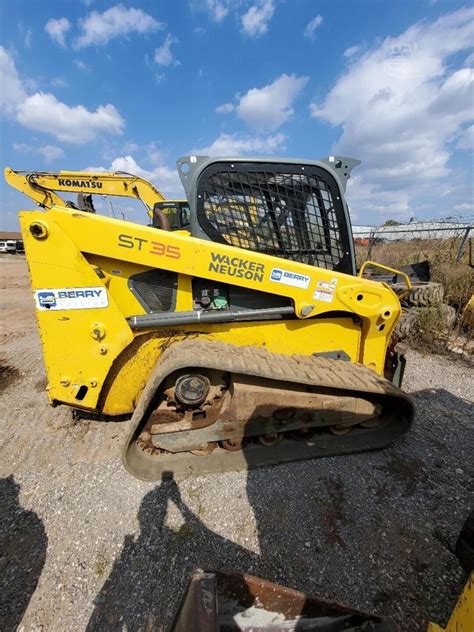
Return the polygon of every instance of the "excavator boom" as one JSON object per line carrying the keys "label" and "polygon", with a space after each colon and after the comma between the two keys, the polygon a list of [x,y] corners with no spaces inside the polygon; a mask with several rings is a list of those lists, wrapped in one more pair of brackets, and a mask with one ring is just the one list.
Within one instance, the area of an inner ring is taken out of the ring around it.
{"label": "excavator boom", "polygon": [[31,172],[15,171],[8,167],[4,171],[7,182],[13,187],[30,197],[40,206],[47,209],[57,206],[65,206],[65,201],[55,192],[71,192],[106,195],[134,198],[142,201],[149,211],[152,211],[155,204],[166,199],[160,191],[154,187],[151,183],[140,177],[122,172],[94,172],[72,171],[48,172]]}

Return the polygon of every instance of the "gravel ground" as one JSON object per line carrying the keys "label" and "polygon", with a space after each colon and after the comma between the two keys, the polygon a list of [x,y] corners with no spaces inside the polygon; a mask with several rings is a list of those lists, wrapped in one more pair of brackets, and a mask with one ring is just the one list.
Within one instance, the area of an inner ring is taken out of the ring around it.
{"label": "gravel ground", "polygon": [[235,568],[358,608],[392,616],[404,631],[424,630],[427,619],[445,623],[465,580],[452,551],[458,531],[474,502],[473,368],[448,358],[409,353],[405,387],[415,399],[419,416],[411,432],[389,449],[358,455],[329,458],[243,472],[208,475],[154,486],[131,478],[120,464],[119,453],[129,422],[74,422],[69,410],[49,408],[44,390],[46,384],[24,261],[0,256],[1,319],[2,323],[0,369],[1,474],[0,567],[1,577],[0,630],[42,630],[167,630],[189,575],[195,567]]}

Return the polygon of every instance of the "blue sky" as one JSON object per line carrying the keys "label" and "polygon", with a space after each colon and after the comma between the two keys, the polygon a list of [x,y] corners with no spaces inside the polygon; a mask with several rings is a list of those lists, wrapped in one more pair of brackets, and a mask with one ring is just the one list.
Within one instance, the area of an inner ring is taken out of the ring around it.
{"label": "blue sky", "polygon": [[[277,155],[315,159],[334,153],[357,157],[364,162],[354,173],[347,192],[354,223],[380,223],[388,219],[428,219],[451,216],[473,219],[473,124],[474,9],[459,1],[357,0],[348,1],[284,0],[151,0],[117,3],[103,0],[1,1],[0,69],[1,165],[26,170],[47,170],[96,168],[134,172],[153,181],[167,196],[183,196],[174,164],[177,157],[190,152],[217,155]],[[0,188],[0,229],[16,230],[18,210],[33,207],[27,199],[1,181]],[[123,209],[130,220],[146,222],[145,215],[125,203]]]}

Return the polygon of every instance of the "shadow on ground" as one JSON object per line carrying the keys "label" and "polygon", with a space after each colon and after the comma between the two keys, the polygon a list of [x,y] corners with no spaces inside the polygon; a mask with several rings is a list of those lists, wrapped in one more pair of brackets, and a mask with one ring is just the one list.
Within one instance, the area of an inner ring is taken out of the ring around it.
{"label": "shadow on ground", "polygon": [[[95,607],[87,628],[89,632],[113,630],[168,630],[191,572],[196,568],[235,569],[362,609],[392,616],[401,624],[401,630],[426,630],[426,618],[447,618],[464,580],[450,546],[468,511],[470,491],[454,472],[465,467],[465,480],[472,480],[473,473],[469,458],[472,428],[468,423],[473,406],[443,390],[426,390],[414,395],[419,410],[415,428],[393,446],[382,451],[280,466],[271,469],[248,470],[246,486],[249,504],[254,514],[260,554],[252,552],[214,532],[185,504],[176,481],[165,481],[144,496],[138,515],[140,530],[138,537],[126,536],[122,550],[95,601]],[[166,517],[170,502],[181,512],[183,523],[177,531],[167,526]],[[460,452],[447,451],[444,440],[453,430],[454,423]]]}
{"label": "shadow on ground", "polygon": [[5,631],[16,630],[21,621],[36,587],[45,562],[48,541],[42,520],[34,512],[23,509],[20,505],[18,500],[20,488],[12,476],[0,480],[0,504],[1,508],[0,521],[0,629]]}

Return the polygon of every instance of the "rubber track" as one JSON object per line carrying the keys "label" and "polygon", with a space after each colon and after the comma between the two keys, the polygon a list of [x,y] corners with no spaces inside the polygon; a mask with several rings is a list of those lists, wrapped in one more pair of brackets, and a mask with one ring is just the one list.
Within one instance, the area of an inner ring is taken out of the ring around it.
{"label": "rubber track", "polygon": [[[330,437],[337,446],[314,456],[321,456],[365,450],[385,446],[406,431],[413,420],[414,410],[411,398],[390,382],[363,365],[320,357],[269,353],[266,349],[249,346],[239,346],[206,340],[186,340],[172,345],[164,352],[149,379],[132,417],[132,429],[123,450],[123,463],[130,473],[144,480],[157,480],[163,473],[163,468],[176,466],[179,473],[194,471],[193,461],[199,471],[213,471],[217,469],[234,469],[242,467],[240,453],[227,452],[223,460],[228,462],[228,466],[207,467],[204,461],[212,461],[214,453],[205,457],[196,457],[187,453],[183,455],[149,456],[134,444],[140,428],[156,392],[165,378],[175,370],[195,368],[213,368],[221,371],[332,389],[346,393],[357,393],[361,398],[368,395],[389,403],[390,415],[393,419],[390,423],[390,432],[385,432],[386,440],[371,442],[369,436],[376,436],[388,423],[381,423],[374,429],[359,431],[367,439],[359,446],[353,437],[354,431],[343,437]],[[302,453],[290,459],[281,457],[282,451],[281,444],[271,448],[262,446],[268,456],[274,452],[278,462],[302,458],[310,458],[302,447],[303,442],[294,442]],[[247,458],[247,466],[258,465],[258,459],[251,463]],[[272,463],[273,459],[263,458],[264,464]],[[351,449],[351,443],[357,444]]]}

